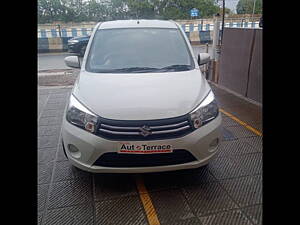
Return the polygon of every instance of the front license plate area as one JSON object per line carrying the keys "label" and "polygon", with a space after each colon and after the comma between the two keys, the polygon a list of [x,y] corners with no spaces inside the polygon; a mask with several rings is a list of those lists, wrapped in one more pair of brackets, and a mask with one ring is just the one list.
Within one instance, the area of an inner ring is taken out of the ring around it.
{"label": "front license plate area", "polygon": [[172,153],[173,151],[173,149],[171,145],[167,144],[159,144],[141,143],[123,142],[119,142],[117,148],[117,152],[121,154],[146,154],[165,153]]}

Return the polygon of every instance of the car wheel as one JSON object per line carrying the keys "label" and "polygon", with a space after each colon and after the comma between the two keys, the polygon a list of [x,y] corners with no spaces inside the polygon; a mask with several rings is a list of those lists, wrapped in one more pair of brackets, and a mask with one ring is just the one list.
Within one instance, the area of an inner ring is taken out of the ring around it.
{"label": "car wheel", "polygon": [[86,49],[86,45],[85,45],[83,46],[82,46],[79,53],[81,57],[83,57]]}

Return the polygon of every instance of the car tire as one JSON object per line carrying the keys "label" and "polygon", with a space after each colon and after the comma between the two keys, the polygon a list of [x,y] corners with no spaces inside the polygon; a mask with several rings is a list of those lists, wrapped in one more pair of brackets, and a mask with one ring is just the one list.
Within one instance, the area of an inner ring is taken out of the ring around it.
{"label": "car tire", "polygon": [[80,56],[83,57],[86,49],[86,45],[85,45],[81,47],[79,53]]}

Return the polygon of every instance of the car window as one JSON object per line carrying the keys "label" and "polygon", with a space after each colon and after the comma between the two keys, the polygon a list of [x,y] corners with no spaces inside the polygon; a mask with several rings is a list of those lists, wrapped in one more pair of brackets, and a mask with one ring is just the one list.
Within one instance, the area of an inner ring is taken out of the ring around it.
{"label": "car window", "polygon": [[92,72],[115,72],[119,73],[138,72],[159,72],[173,70],[189,70],[194,68],[193,60],[183,36],[179,29],[153,28],[126,28],[122,29],[105,29],[97,31],[94,37],[87,61],[86,70]]}

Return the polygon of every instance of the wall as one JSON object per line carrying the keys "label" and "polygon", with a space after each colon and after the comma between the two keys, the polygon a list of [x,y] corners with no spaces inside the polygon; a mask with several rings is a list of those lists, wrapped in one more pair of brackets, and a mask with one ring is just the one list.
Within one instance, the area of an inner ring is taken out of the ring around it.
{"label": "wall", "polygon": [[237,93],[260,103],[262,103],[262,29],[247,29],[225,28],[221,50],[219,69],[219,78],[218,83],[223,86]]}
{"label": "wall", "polygon": [[56,52],[63,52],[68,50],[67,41],[72,37],[63,37],[49,38],[45,37],[47,38],[38,38],[38,51],[39,53]]}
{"label": "wall", "polygon": [[[61,37],[74,37],[87,35],[91,33],[95,25],[96,24],[82,24],[84,25],[68,26],[61,26],[59,30],[57,26],[38,26],[38,28],[37,32],[38,38],[42,38],[49,37],[47,38],[55,37],[59,37],[61,34]],[[185,32],[200,31],[211,31],[211,33],[214,29],[214,25],[211,21],[211,23],[203,23],[195,21],[191,22],[191,21],[188,23],[180,23]],[[259,23],[258,21],[252,22],[243,22],[243,24],[240,20],[239,22],[225,22],[225,27],[232,27],[237,28],[241,27],[248,28],[257,28],[259,27]]]}
{"label": "wall", "polygon": [[[38,52],[45,52],[66,51],[67,49],[67,40],[73,37],[85,36],[91,34],[93,27],[89,28],[90,27],[72,28],[64,28],[62,27],[59,33],[59,29],[55,28],[49,29],[38,29]],[[181,24],[181,25],[187,36],[190,40],[192,44],[204,44],[212,42],[213,34],[214,24],[191,23],[189,24]],[[225,23],[225,27],[237,27],[237,28],[242,26],[242,24],[237,22],[233,22],[229,23]],[[242,27],[257,28],[258,26],[258,22],[251,23],[244,23]]]}
{"label": "wall", "polygon": [[[93,27],[98,23],[93,21],[89,22],[71,22],[65,23],[61,21],[54,21],[56,22],[45,24],[38,24],[39,29],[44,29],[57,28],[58,23],[61,27],[70,28],[83,28],[81,27],[89,28]],[[252,15],[250,14],[245,14],[243,15],[237,14],[233,15],[232,14],[230,18],[225,16],[225,23],[234,22],[241,22],[242,20],[250,22],[251,21],[253,21],[258,22],[261,16],[262,15],[254,14],[252,19]],[[179,20],[174,20],[180,24],[191,24],[195,23],[199,24],[203,23],[204,24],[213,24],[213,18],[204,18],[202,19]]]}

